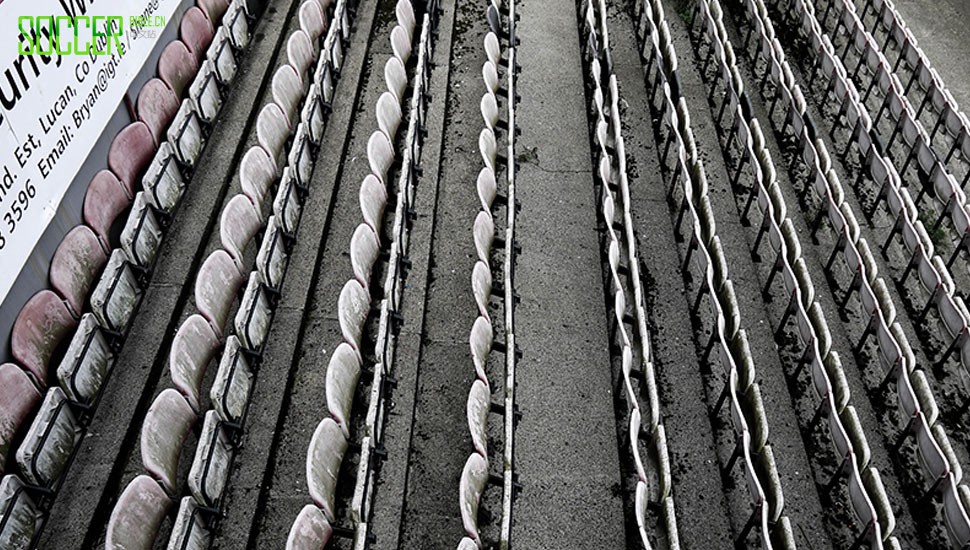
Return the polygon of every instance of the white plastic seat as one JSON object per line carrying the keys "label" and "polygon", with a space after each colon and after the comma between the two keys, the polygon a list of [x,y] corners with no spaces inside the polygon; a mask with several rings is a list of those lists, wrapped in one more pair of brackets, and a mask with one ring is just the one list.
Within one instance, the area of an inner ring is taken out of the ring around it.
{"label": "white plastic seat", "polygon": [[392,30],[390,36],[391,45],[395,56],[400,59],[402,63],[407,64],[411,54],[411,43],[409,34],[405,28],[400,25],[396,25]]}
{"label": "white plastic seat", "polygon": [[179,160],[184,166],[194,166],[205,142],[199,117],[191,100],[185,99],[182,103],[167,131],[168,142],[172,145]]}
{"label": "white plastic seat", "polygon": [[479,139],[479,149],[486,167],[490,169],[493,173],[497,173],[497,144],[494,133],[489,128],[485,128],[480,132]]}
{"label": "white plastic seat", "polygon": [[212,125],[221,109],[223,101],[218,86],[219,81],[216,69],[211,60],[205,60],[202,64],[198,73],[189,88],[189,96],[196,106],[196,111],[202,121]]}
{"label": "white plastic seat", "polygon": [[367,150],[368,159],[372,173],[382,182],[386,182],[388,172],[395,159],[395,155],[392,143],[384,133],[377,129],[370,137],[368,141]]}
{"label": "white plastic seat", "polygon": [[413,33],[416,23],[414,11],[410,1],[408,0],[398,0],[396,5],[395,12],[398,25],[402,26],[407,33],[409,40],[413,37]]}
{"label": "white plastic seat", "polygon": [[204,376],[208,366],[218,349],[220,342],[219,338],[205,318],[197,313],[188,317],[180,326],[173,340],[169,356],[169,367],[173,385],[182,393],[195,411],[201,411],[199,397]]}
{"label": "white plastic seat", "polygon": [[92,310],[100,325],[109,330],[118,333],[124,333],[133,317],[137,305],[140,299],[141,291],[131,267],[132,263],[123,249],[115,249],[110,257],[99,282],[92,293],[90,300]]}
{"label": "white plastic seat", "polygon": [[48,487],[58,479],[64,471],[81,436],[81,427],[67,402],[67,398],[61,388],[55,386],[49,389],[42,404],[27,433],[16,452],[16,459],[24,479],[39,486]]}
{"label": "white plastic seat", "polygon": [[404,93],[407,87],[408,82],[404,64],[396,57],[392,57],[385,63],[384,74],[386,85],[388,90],[397,97],[399,105],[403,101]]}
{"label": "white plastic seat", "polygon": [[300,203],[299,192],[295,179],[292,175],[292,171],[288,168],[284,172],[281,182],[273,203],[273,210],[276,221],[280,228],[285,232],[291,235],[295,235],[302,212],[302,204]]}
{"label": "white plastic seat", "polygon": [[[376,108],[376,114],[379,128],[392,143],[398,129],[402,116],[401,108],[393,93],[384,91],[378,100]],[[401,0],[405,2],[408,0]]]}
{"label": "white plastic seat", "polygon": [[291,129],[286,115],[281,107],[275,103],[268,103],[261,110],[257,120],[257,136],[259,144],[269,155],[273,162],[274,167],[274,177],[281,174],[286,157],[283,148],[290,134]]}
{"label": "white plastic seat", "polygon": [[365,288],[369,286],[373,266],[380,252],[380,248],[377,235],[372,228],[365,223],[361,223],[355,230],[351,239],[350,248],[351,263],[356,280]]}
{"label": "white plastic seat", "polygon": [[483,167],[480,171],[477,180],[477,189],[483,212],[490,212],[493,203],[497,195],[497,183],[495,177],[494,172],[487,167]]}
{"label": "white plastic seat", "polygon": [[272,93],[274,101],[283,111],[290,127],[295,127],[303,99],[303,83],[296,69],[288,63],[280,66],[274,74],[272,82]]}
{"label": "white plastic seat", "polygon": [[480,211],[476,217],[473,228],[473,234],[476,251],[480,260],[487,263],[489,262],[495,234],[494,223],[491,214],[485,211]]}
{"label": "white plastic seat", "polygon": [[41,511],[37,504],[28,492],[25,484],[16,475],[8,474],[0,482],[0,516],[5,522],[0,533],[0,545],[4,548],[29,548],[38,528],[38,517]]}
{"label": "white plastic seat", "polygon": [[478,529],[478,510],[481,497],[488,479],[488,465],[485,459],[478,453],[472,453],[467,460],[463,469],[459,483],[459,500],[463,526],[468,537],[472,538],[480,548],[482,544]]}
{"label": "white plastic seat", "polygon": [[105,544],[105,550],[152,550],[156,536],[172,502],[160,485],[146,475],[140,475],[129,483],[115,504],[108,523]]}
{"label": "white plastic seat", "polygon": [[332,522],[335,518],[335,507],[334,502],[337,480],[343,458],[348,446],[347,442],[336,422],[330,418],[325,418],[318,425],[311,439],[307,453],[306,468],[306,473],[310,496],[316,505],[322,510],[328,521]]}
{"label": "white plastic seat", "polygon": [[228,478],[233,449],[228,436],[222,426],[223,422],[215,411],[211,410],[206,413],[197,448],[188,477],[188,486],[196,501],[209,507],[217,508],[221,500]]}
{"label": "white plastic seat", "polygon": [[177,167],[175,152],[170,143],[166,141],[161,144],[146,172],[142,180],[146,195],[152,205],[162,212],[171,213],[180,200],[186,186]]}
{"label": "white plastic seat", "polygon": [[284,274],[287,266],[288,258],[283,232],[277,222],[277,218],[274,214],[268,220],[267,227],[257,254],[256,262],[257,270],[265,285],[272,289],[279,290],[282,286]]}
{"label": "white plastic seat", "polygon": [[87,404],[92,402],[99,392],[108,373],[113,354],[106,339],[100,330],[93,314],[87,313],[82,316],[77,329],[57,370],[58,381],[69,398],[75,401]]}
{"label": "white plastic seat", "polygon": [[147,268],[152,265],[162,240],[162,227],[149,205],[145,192],[140,192],[135,195],[131,209],[120,237],[121,248],[126,252],[133,264],[141,268]]}
{"label": "white plastic seat", "polygon": [[229,35],[229,31],[224,26],[220,26],[217,30],[209,47],[205,58],[211,63],[216,77],[220,84],[227,86],[231,83],[235,76],[238,68],[238,64],[233,54],[231,39]]}
{"label": "white plastic seat", "polygon": [[250,198],[243,194],[236,194],[223,208],[220,220],[220,235],[223,248],[230,254],[237,263],[242,264],[244,260],[244,254],[248,246],[253,240],[262,225],[260,213],[254,205]]}
{"label": "white plastic seat", "polygon": [[476,379],[470,389],[467,401],[466,410],[467,420],[473,446],[478,454],[487,460],[488,455],[487,446],[487,434],[486,430],[488,417],[490,410],[490,392],[488,386],[480,379]]}
{"label": "white plastic seat", "polygon": [[369,226],[378,237],[378,239],[381,231],[384,212],[387,200],[387,194],[385,186],[378,177],[373,174],[368,174],[362,182],[359,191],[359,199],[360,207],[365,224]]}
{"label": "white plastic seat", "polygon": [[205,260],[200,268],[196,279],[194,295],[197,309],[209,322],[216,333],[221,336],[224,332],[230,311],[234,303],[238,291],[244,280],[235,262],[226,251],[219,249],[212,252]]}
{"label": "white plastic seat", "polygon": [[290,65],[295,69],[302,82],[307,82],[307,73],[314,63],[316,59],[316,54],[313,46],[313,42],[308,34],[302,30],[296,30],[290,36],[287,43],[287,57]]}
{"label": "white plastic seat", "polygon": [[240,423],[246,410],[252,388],[254,375],[238,339],[234,336],[230,336],[227,340],[217,373],[210,391],[210,397],[214,409],[223,421],[234,425]]}
{"label": "white plastic seat", "polygon": [[236,335],[243,346],[249,350],[254,351],[261,350],[269,330],[272,317],[272,307],[271,300],[267,293],[266,286],[259,271],[251,271],[249,278],[240,306],[236,314],[234,322]]}
{"label": "white plastic seat", "polygon": [[287,538],[285,550],[319,550],[325,547],[332,536],[333,529],[321,510],[314,505],[308,504],[303,507],[292,525]]}
{"label": "white plastic seat", "polygon": [[200,508],[192,496],[182,497],[169,542],[169,550],[206,550],[211,546],[212,535]]}
{"label": "white plastic seat", "polygon": [[262,147],[254,146],[249,149],[242,159],[240,166],[240,180],[242,192],[251,199],[257,207],[257,211],[261,212],[267,196],[277,175],[275,162],[269,152]]}
{"label": "white plastic seat", "polygon": [[350,439],[349,424],[350,416],[361,369],[360,359],[354,348],[345,342],[341,342],[332,354],[327,368],[325,393],[327,401],[327,407],[334,419],[338,424],[345,438]]}
{"label": "white plastic seat", "polygon": [[[318,2],[305,2],[300,6],[299,13],[299,19],[301,28],[311,40],[311,42],[315,44],[319,41],[326,31],[327,26],[325,16]],[[316,46],[314,50],[320,50]]]}
{"label": "white plastic seat", "polygon": [[474,323],[469,336],[469,342],[476,373],[479,379],[487,383],[487,376],[485,370],[485,366],[492,347],[493,339],[493,328],[488,318],[479,316]]}
{"label": "white plastic seat", "polygon": [[359,353],[361,346],[361,342],[364,324],[368,316],[370,305],[370,296],[366,289],[355,279],[351,279],[346,283],[341,291],[338,301],[338,316],[344,340],[349,344]]}
{"label": "white plastic seat", "polygon": [[488,307],[492,289],[492,277],[488,264],[479,260],[473,268],[471,279],[473,294],[481,316],[490,319],[488,311]]}
{"label": "white plastic seat", "polygon": [[197,417],[191,406],[178,391],[168,387],[156,397],[146,414],[141,430],[140,443],[142,462],[145,468],[165,489],[168,494],[177,495],[176,480],[180,455],[185,440],[195,423]]}

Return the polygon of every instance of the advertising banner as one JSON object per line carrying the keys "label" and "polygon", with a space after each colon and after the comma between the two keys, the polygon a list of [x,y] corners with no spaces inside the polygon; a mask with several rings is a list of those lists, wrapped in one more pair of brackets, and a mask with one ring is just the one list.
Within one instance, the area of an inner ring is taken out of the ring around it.
{"label": "advertising banner", "polygon": [[180,0],[0,0],[0,45],[0,177],[0,301],[6,295],[59,206],[71,182],[158,41]]}

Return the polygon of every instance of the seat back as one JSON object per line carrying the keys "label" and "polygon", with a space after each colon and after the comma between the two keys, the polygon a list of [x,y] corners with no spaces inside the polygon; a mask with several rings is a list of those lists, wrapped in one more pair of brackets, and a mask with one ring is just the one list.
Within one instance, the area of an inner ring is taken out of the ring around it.
{"label": "seat back", "polygon": [[129,483],[115,504],[108,524],[105,545],[105,550],[151,550],[154,544],[154,540],[172,502],[161,487],[147,475],[140,475]]}
{"label": "seat back", "polygon": [[335,518],[334,500],[337,481],[342,461],[348,445],[337,423],[332,418],[326,418],[318,424],[311,439],[307,454],[306,467],[307,481],[311,498],[322,510],[327,519],[332,522]]}
{"label": "seat back", "polygon": [[197,417],[191,406],[179,392],[171,388],[167,388],[156,397],[146,414],[141,430],[140,445],[143,466],[165,489],[170,496],[177,494],[176,480],[180,455],[184,441],[195,424]]}
{"label": "seat back", "polygon": [[71,314],[67,304],[51,290],[42,290],[32,296],[21,309],[14,323],[11,335],[11,348],[13,356],[25,369],[33,375],[42,387],[46,387],[48,367],[61,341],[72,333],[77,326],[77,322]]}

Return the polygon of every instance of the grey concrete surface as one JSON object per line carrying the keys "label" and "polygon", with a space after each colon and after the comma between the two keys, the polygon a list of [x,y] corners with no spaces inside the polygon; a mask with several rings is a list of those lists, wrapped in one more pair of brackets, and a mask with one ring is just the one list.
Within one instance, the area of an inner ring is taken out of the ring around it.
{"label": "grey concrete surface", "polygon": [[517,49],[522,71],[518,84],[523,100],[516,111],[522,134],[515,153],[524,158],[516,181],[522,208],[515,225],[522,252],[517,261],[516,286],[522,301],[516,309],[516,340],[525,355],[516,368],[516,400],[524,415],[516,430],[514,467],[524,488],[513,506],[512,538],[518,548],[625,547],[621,498],[611,490],[621,482],[613,416],[607,326],[599,259],[599,240],[595,223],[596,206],[589,160],[589,144],[575,11],[555,9],[550,1],[531,1],[519,5],[521,20],[517,28],[522,43]]}

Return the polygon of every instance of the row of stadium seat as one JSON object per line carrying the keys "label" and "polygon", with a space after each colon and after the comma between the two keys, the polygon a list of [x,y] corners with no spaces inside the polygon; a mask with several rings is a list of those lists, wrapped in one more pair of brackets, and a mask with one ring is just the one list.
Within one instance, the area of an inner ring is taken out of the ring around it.
{"label": "row of stadium seat", "polygon": [[[275,73],[272,86],[273,100],[260,111],[257,120],[257,140],[240,165],[241,192],[227,201],[220,219],[221,248],[208,255],[196,276],[195,301],[198,312],[188,317],[178,329],[169,354],[170,373],[175,388],[166,388],[155,398],[142,423],[140,442],[142,464],[149,475],[136,476],[119,497],[108,524],[106,543],[107,548],[151,548],[172,501],[182,493],[178,479],[179,461],[189,433],[204,419],[187,481],[189,496],[182,497],[168,548],[209,548],[225,504],[222,498],[248,410],[248,404],[288,262],[288,254],[295,240],[305,194],[299,194],[298,180],[307,182],[313,167],[313,155],[325,123],[324,87],[332,91],[335,59],[341,59],[351,29],[347,4],[341,0],[330,11],[331,3],[305,0],[300,9],[300,28],[291,33],[287,46],[287,61]],[[222,354],[210,394],[212,409],[207,410],[199,396],[207,367],[215,355]],[[254,251],[256,267],[250,274],[229,335],[228,322],[245,279],[245,266],[253,263]],[[269,196],[278,186],[272,214],[266,220]],[[325,14],[334,18],[328,30]]]}
{"label": "row of stadium seat", "polygon": [[[59,294],[44,289],[26,303],[12,329],[12,351],[19,364],[0,365],[0,374],[5,380],[0,416],[4,418],[0,449],[4,459],[9,455],[34,412],[49,382],[48,368],[60,360],[57,371],[58,386],[51,387],[16,451],[20,474],[7,474],[0,485],[0,500],[3,504],[3,522],[0,531],[0,545],[13,548],[27,547],[38,533],[97,403],[153,267],[154,252],[158,249],[163,232],[137,184],[141,178],[144,190],[149,190],[153,168],[170,152],[171,124],[176,111],[195,118],[205,102],[202,94],[221,93],[207,88],[208,69],[215,60],[232,73],[248,40],[250,23],[244,1],[211,0],[190,8],[180,20],[180,39],[167,44],[158,62],[158,77],[144,84],[137,98],[137,120],[124,128],[113,140],[108,153],[108,168],[95,175],[87,190],[83,212],[86,223],[70,231],[56,251],[51,264],[51,285]],[[112,226],[130,209],[125,226],[118,243]],[[191,171],[194,159],[187,159],[183,165],[171,169]],[[61,358],[59,348],[69,336],[71,340]],[[207,70],[198,70],[202,60]]]}
{"label": "row of stadium seat", "polygon": [[[930,481],[930,494],[944,491],[944,501],[955,502],[959,480],[962,470],[951,448],[942,425],[936,424],[938,414],[935,399],[925,376],[916,369],[915,358],[901,327],[895,322],[896,308],[883,280],[877,276],[877,269],[865,239],[859,236],[859,228],[851,208],[843,200],[842,186],[834,172],[824,142],[815,135],[815,127],[803,109],[788,113],[795,131],[802,127],[802,136],[798,137],[800,153],[795,157],[804,161],[810,172],[805,192],[813,188],[823,201],[812,232],[817,231],[823,217],[828,218],[838,238],[837,246],[827,265],[830,270],[837,251],[843,251],[846,264],[854,276],[839,307],[844,310],[853,291],[858,291],[866,325],[856,351],[861,350],[868,336],[875,335],[880,362],[887,371],[885,383],[894,379],[897,383],[900,413],[907,421],[901,436],[916,432],[917,453],[925,476]],[[757,16],[763,20],[760,42],[770,41],[775,45],[770,50],[780,52],[772,62],[788,66],[774,33],[763,2],[755,2],[753,10],[748,10],[748,17]],[[960,506],[950,506],[950,511],[944,514],[952,535],[967,519]],[[844,74],[834,69],[832,79],[839,82],[826,89],[852,89],[852,84],[841,79]],[[863,148],[865,143],[874,143],[867,132],[853,132],[853,139]],[[890,160],[883,160],[888,180],[895,174]],[[842,113],[851,112],[865,113],[864,107],[856,105],[855,109],[842,109]],[[883,538],[888,536],[885,521],[881,518]],[[906,194],[897,203],[905,206]],[[817,22],[809,27],[815,29],[814,34],[819,28]],[[799,15],[795,15],[796,22],[805,20]],[[850,243],[857,242],[854,251]]]}
{"label": "row of stadium seat", "polygon": [[[708,192],[706,172],[696,146],[686,99],[681,93],[677,57],[661,1],[637,3],[637,37],[642,42],[641,55],[646,65],[646,77],[651,106],[659,109],[664,142],[660,156],[661,165],[667,167],[670,146],[676,144],[667,195],[672,202],[682,194],[674,231],[679,232],[688,212],[691,232],[683,267],[689,273],[693,264],[703,275],[693,313],[699,315],[702,298],[707,294],[711,310],[712,332],[700,362],[707,363],[714,346],[720,345],[726,379],[720,401],[711,412],[712,417],[718,414],[722,403],[729,398],[735,449],[721,473],[729,477],[738,459],[742,459],[743,476],[753,510],[734,543],[742,546],[753,528],[758,525],[762,544],[766,549],[772,547],[771,536],[780,524],[782,536],[790,535],[789,521],[783,516],[784,499],[772,448],[768,441],[768,423],[761,397],[760,386],[749,378],[741,385],[739,364],[752,376],[754,369],[734,290],[723,255]],[[660,106],[653,106],[658,88],[662,93]]]}
{"label": "row of stadium seat", "polygon": [[[367,156],[371,171],[360,185],[360,204],[364,220],[355,230],[349,247],[353,276],[342,288],[338,301],[338,314],[343,340],[334,350],[327,368],[325,392],[329,415],[318,424],[310,441],[306,461],[307,486],[313,503],[304,506],[292,523],[286,545],[287,550],[322,549],[335,535],[352,539],[355,548],[367,548],[374,540],[368,526],[377,484],[378,461],[383,454],[384,425],[401,311],[417,180],[419,174],[433,53],[440,9],[438,2],[425,3],[420,29],[416,28],[415,9],[409,0],[398,0],[395,8],[397,23],[389,35],[393,53],[385,65],[386,91],[379,98],[375,109],[379,127],[368,139]],[[336,494],[341,470],[348,450],[359,455],[349,515],[350,528],[337,526],[344,518],[337,507]],[[352,430],[353,407],[360,380],[365,374],[372,383],[366,413],[357,430]],[[406,106],[407,67],[413,67],[408,124],[402,135],[399,129]],[[389,202],[395,205],[394,215],[386,229],[384,209]],[[374,269],[381,263],[385,274],[383,285],[374,278]],[[397,170],[397,189],[390,183]],[[404,150],[399,160],[395,149]],[[417,55],[411,55],[416,40]]]}
{"label": "row of stadium seat", "polygon": [[[730,148],[735,137],[739,151],[737,171],[732,181],[738,182],[745,164],[750,161],[753,185],[741,218],[747,221],[752,203],[757,202],[763,218],[753,254],[766,233],[775,258],[763,291],[767,297],[776,276],[780,273],[788,303],[774,334],[780,340],[789,319],[794,318],[798,337],[805,349],[795,375],[807,364],[811,364],[811,384],[819,399],[812,425],[824,418],[828,420],[833,445],[841,464],[826,489],[831,491],[845,469],[850,466],[848,502],[862,522],[862,530],[856,538],[856,546],[867,541],[874,547],[893,546],[899,543],[891,535],[895,521],[877,471],[869,466],[869,447],[853,406],[848,385],[838,352],[831,349],[831,336],[824,314],[815,297],[815,288],[776,176],[775,165],[766,146],[760,122],[754,113],[722,19],[722,8],[717,0],[703,0],[696,14],[709,44],[707,59],[717,58],[711,97],[722,87],[725,91],[717,126],[726,136],[725,148]],[[773,71],[766,66],[765,76],[774,86],[773,93],[760,86],[772,104],[769,121],[776,105],[782,102],[783,132],[790,126],[797,130],[803,126],[804,101],[799,87],[785,80],[785,64],[778,63],[779,70]],[[756,0],[745,4],[745,22],[763,38],[766,24]],[[880,278],[875,286],[884,292],[872,296],[873,310],[869,314],[874,317],[886,289]],[[760,38],[756,48],[758,52],[772,50]],[[726,109],[730,110],[731,122],[725,125],[721,119]]]}
{"label": "row of stadium seat", "polygon": [[[465,535],[456,547],[460,550],[487,548],[479,528],[479,506],[486,484],[502,485],[502,509],[500,520],[499,546],[506,549],[511,543],[512,505],[518,489],[517,477],[514,468],[514,433],[517,417],[514,391],[517,353],[513,329],[516,297],[514,293],[514,271],[516,259],[515,224],[517,205],[515,195],[515,143],[518,130],[515,123],[516,81],[519,68],[516,61],[515,2],[510,0],[505,7],[501,1],[491,0],[484,14],[490,29],[483,42],[487,57],[482,70],[486,90],[482,97],[480,108],[485,125],[479,136],[479,148],[484,164],[476,183],[481,209],[475,218],[473,233],[477,259],[472,271],[471,287],[479,312],[468,337],[476,376],[469,392],[466,409],[473,450],[466,461],[459,481],[459,504]],[[501,474],[490,474],[487,423],[492,412],[503,416],[503,447],[501,451]],[[492,387],[486,369],[489,355],[494,350],[505,354],[504,396],[501,403],[492,405]],[[503,316],[496,321],[504,332],[504,342],[496,342],[490,305],[493,294],[493,247],[503,249],[500,258],[501,289],[495,288],[498,299],[502,304]],[[493,209],[502,205],[507,209],[504,237],[497,237]],[[503,169],[507,180],[506,193],[500,196],[497,176]],[[504,130],[506,154],[500,156],[498,136]],[[506,117],[502,119],[499,108],[499,96],[504,96],[507,109]],[[504,67],[506,85],[500,85],[499,68]]]}
{"label": "row of stadium seat", "polygon": [[[622,366],[622,381],[630,414],[628,428],[630,451],[634,459],[638,477],[635,499],[635,514],[641,540],[645,548],[652,548],[651,534],[663,535],[672,550],[680,547],[672,489],[672,476],[665,429],[662,419],[647,321],[631,203],[625,146],[620,115],[620,97],[617,77],[613,70],[609,35],[607,6],[604,0],[587,2],[580,12],[584,14],[583,36],[588,77],[593,87],[591,108],[595,117],[594,143],[598,146],[596,165],[601,188],[601,211],[607,235],[603,242],[610,268],[614,323],[618,336]],[[647,505],[662,510],[662,520],[654,530],[650,525]],[[621,219],[616,221],[617,194],[620,198]],[[641,452],[641,439],[647,443],[647,452]],[[628,332],[625,325],[631,322],[635,328]],[[627,312],[627,303],[635,314],[631,317]],[[621,241],[626,249],[621,254]]]}

